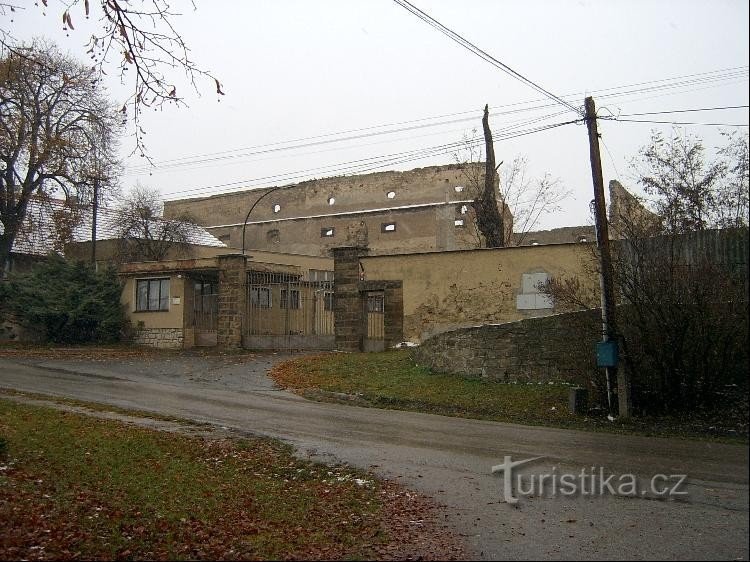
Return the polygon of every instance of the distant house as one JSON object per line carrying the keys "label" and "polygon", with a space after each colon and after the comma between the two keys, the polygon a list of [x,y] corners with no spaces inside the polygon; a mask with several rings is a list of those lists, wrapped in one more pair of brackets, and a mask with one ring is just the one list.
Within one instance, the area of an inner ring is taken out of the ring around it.
{"label": "distant house", "polygon": [[[34,263],[51,253],[87,262],[91,257],[92,217],[90,209],[79,209],[60,200],[42,201],[38,199],[31,199],[24,222],[11,250],[10,271],[24,271],[30,269]],[[119,234],[120,213],[114,209],[100,208],[97,213],[96,252],[96,261],[100,263],[122,261],[118,260],[122,241]],[[168,257],[201,257],[210,256],[226,251],[226,245],[200,226],[190,224],[188,244],[175,244]],[[0,223],[0,234],[4,229]]]}

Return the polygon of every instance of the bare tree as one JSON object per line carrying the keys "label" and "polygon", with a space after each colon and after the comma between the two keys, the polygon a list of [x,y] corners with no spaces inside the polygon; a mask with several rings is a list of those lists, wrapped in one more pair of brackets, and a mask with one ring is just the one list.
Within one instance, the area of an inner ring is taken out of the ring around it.
{"label": "bare tree", "polygon": [[[177,83],[183,78],[177,78],[177,73],[186,75],[188,83],[197,91],[196,79],[203,78],[210,82],[218,95],[224,95],[221,84],[216,77],[193,61],[189,48],[174,23],[180,14],[174,11],[169,0],[69,0],[56,7],[50,7],[47,0],[34,3],[42,15],[60,17],[65,31],[74,32],[76,23],[86,18],[98,21],[97,30],[88,40],[86,53],[98,75],[107,74],[105,69],[112,65],[118,68],[122,82],[133,82],[132,94],[122,107],[122,114],[127,116],[129,106],[133,124],[137,150],[144,154],[143,130],[139,123],[143,109],[162,106],[166,103],[185,105],[184,98],[178,92]],[[0,46],[12,53],[23,54],[7,25],[0,27]],[[0,14],[12,13],[27,8],[17,2],[0,2]]]}
{"label": "bare tree", "polygon": [[93,71],[59,52],[53,45],[37,41],[29,47],[21,46],[22,54],[10,53],[0,60],[0,221],[2,228],[0,235],[0,262],[7,271],[12,246],[23,226],[32,197],[44,206],[53,197],[85,199],[91,195],[93,169],[102,170],[114,161],[113,155],[119,123],[116,111],[105,97]]}
{"label": "bare tree", "polygon": [[[528,158],[523,155],[518,155],[507,165],[502,161],[494,167],[499,170],[499,177],[495,180],[497,185],[495,206],[498,210],[502,207],[503,246],[517,246],[523,244],[528,233],[535,229],[544,215],[558,211],[563,200],[571,194],[570,190],[565,188],[561,181],[548,173],[533,179],[528,177]],[[483,156],[475,135],[464,138],[464,148],[461,153],[455,155],[456,162],[460,165],[467,184],[469,194],[476,200],[482,197],[486,187],[486,166],[480,166]],[[478,246],[488,246],[476,220],[474,221],[475,235]]]}
{"label": "bare tree", "polygon": [[[638,168],[643,185],[654,198],[652,204],[663,215],[657,220],[639,205],[625,205],[618,210],[618,234],[623,238],[613,245],[613,274],[620,309],[618,313],[624,364],[632,375],[634,406],[645,412],[678,412],[703,408],[730,407],[747,400],[748,337],[747,190],[747,137],[729,135],[729,144],[719,151],[719,159],[707,162],[699,139],[674,135],[669,141],[652,134],[651,143],[642,150]],[[558,304],[582,309],[596,300],[585,288],[585,279],[558,277],[542,288]]]}
{"label": "bare tree", "polygon": [[187,245],[191,243],[197,226],[193,218],[186,213],[169,219],[163,218],[163,204],[157,190],[137,185],[122,200],[117,210],[117,234],[120,242],[119,261],[160,261],[165,259],[172,253],[183,255],[188,253]]}
{"label": "bare tree", "polygon": [[656,212],[662,219],[665,233],[677,233],[729,226],[743,226],[748,224],[747,171],[747,136],[729,135],[730,143],[719,151],[722,157],[707,161],[701,139],[681,132],[675,129],[668,139],[658,132],[652,132],[650,143],[642,148],[639,157],[632,164],[638,182],[653,200]]}

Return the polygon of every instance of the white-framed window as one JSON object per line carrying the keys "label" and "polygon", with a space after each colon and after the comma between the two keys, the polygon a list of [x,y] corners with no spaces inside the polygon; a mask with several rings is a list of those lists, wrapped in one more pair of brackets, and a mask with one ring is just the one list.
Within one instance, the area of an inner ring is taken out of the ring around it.
{"label": "white-framed window", "polygon": [[281,289],[281,300],[280,305],[282,309],[301,309],[300,292],[298,289]]}
{"label": "white-framed window", "polygon": [[250,298],[252,306],[256,308],[272,308],[272,299],[270,287],[263,287],[255,286],[250,288]]}
{"label": "white-framed window", "polygon": [[170,278],[156,278],[154,279],[136,279],[136,312],[155,311],[169,311]]}

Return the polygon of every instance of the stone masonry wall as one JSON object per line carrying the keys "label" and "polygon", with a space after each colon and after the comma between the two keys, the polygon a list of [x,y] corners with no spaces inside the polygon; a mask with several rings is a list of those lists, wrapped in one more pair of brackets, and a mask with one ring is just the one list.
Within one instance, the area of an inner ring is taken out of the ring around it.
{"label": "stone masonry wall", "polygon": [[524,320],[502,324],[460,329],[439,334],[423,342],[421,346],[414,350],[414,357],[417,362],[439,372],[481,377],[504,382],[569,382],[586,386],[595,375],[595,344],[599,339],[601,326],[599,309]]}
{"label": "stone masonry wall", "polygon": [[241,348],[242,342],[243,322],[245,318],[247,301],[246,288],[246,259],[244,255],[238,254],[218,256],[219,271],[218,319],[217,336],[217,343],[220,347],[233,348]]}
{"label": "stone masonry wall", "polygon": [[183,347],[183,330],[179,328],[143,328],[145,329],[136,330],[133,335],[132,343],[139,345],[145,345],[158,348],[178,349]]}
{"label": "stone masonry wall", "polygon": [[334,287],[334,298],[335,332],[336,350],[353,352],[361,350],[366,329],[365,322],[364,300],[359,288],[360,274],[359,259],[367,250],[362,247],[343,247],[333,249],[335,282]]}

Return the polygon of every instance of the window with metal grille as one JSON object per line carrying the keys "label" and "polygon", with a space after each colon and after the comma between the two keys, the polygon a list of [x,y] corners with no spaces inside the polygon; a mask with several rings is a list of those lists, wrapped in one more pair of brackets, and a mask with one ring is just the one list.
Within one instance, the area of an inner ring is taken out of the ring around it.
{"label": "window with metal grille", "polygon": [[296,289],[281,289],[281,301],[280,306],[284,309],[300,309],[300,291]]}
{"label": "window with metal grille", "polygon": [[384,299],[383,295],[369,295],[367,299],[367,312],[378,312],[382,313],[384,310]]}
{"label": "window with metal grille", "polygon": [[333,311],[334,309],[334,293],[332,292],[325,292],[324,295],[324,310],[329,311]]}
{"label": "window with metal grille", "polygon": [[270,288],[266,287],[250,287],[250,300],[252,305],[257,308],[272,308],[272,301]]}

